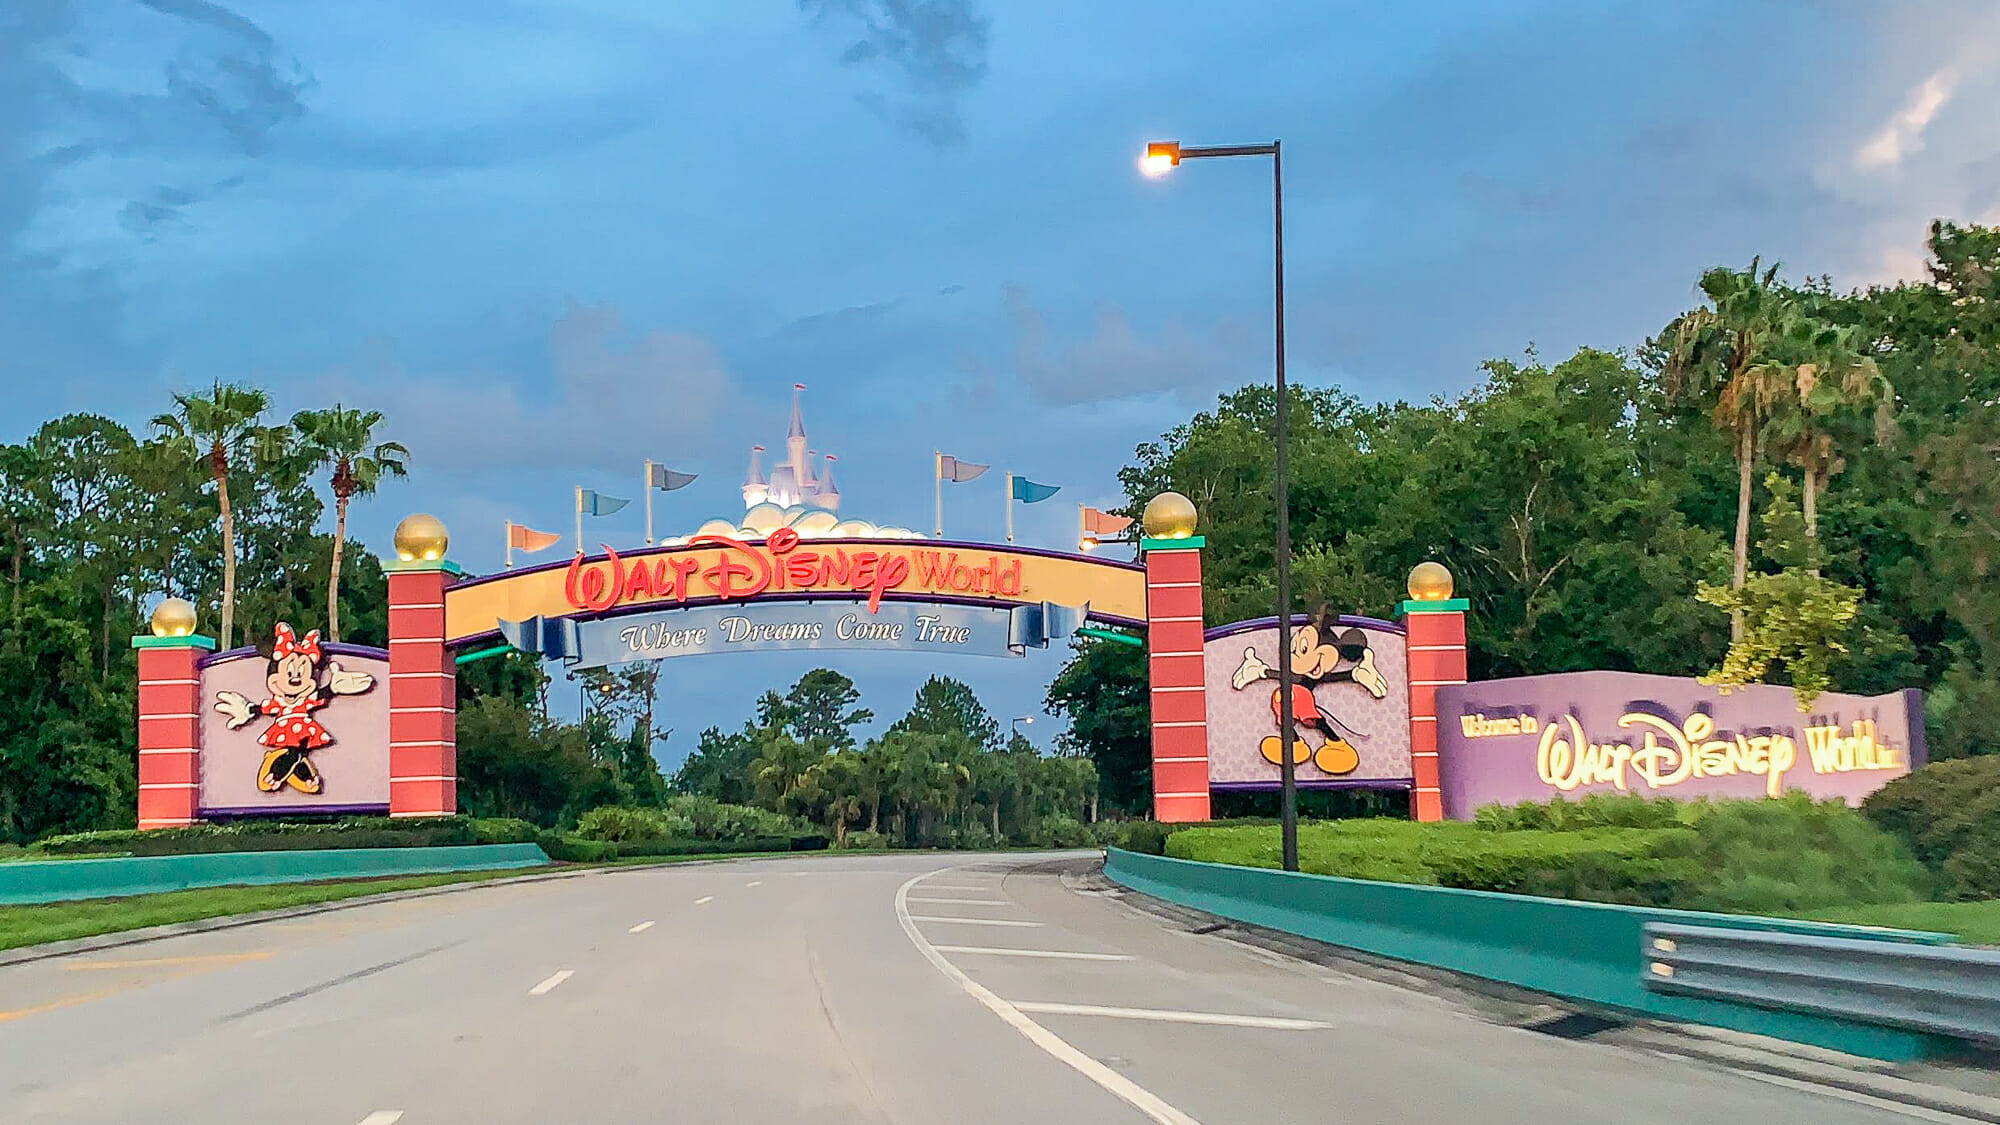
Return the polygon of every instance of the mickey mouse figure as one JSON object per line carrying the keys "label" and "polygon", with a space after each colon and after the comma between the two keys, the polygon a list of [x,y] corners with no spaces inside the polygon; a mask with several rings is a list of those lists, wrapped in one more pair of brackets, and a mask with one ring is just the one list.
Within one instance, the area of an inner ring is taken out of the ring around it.
{"label": "mickey mouse figure", "polygon": [[257,785],[263,792],[276,792],[287,785],[300,793],[319,794],[324,782],[308,755],[334,740],[311,713],[326,706],[334,696],[360,694],[373,688],[373,675],[345,670],[336,662],[329,664],[326,684],[319,683],[318,668],[322,657],[319,630],[311,630],[301,639],[287,622],[276,625],[265,682],[271,696],[255,706],[240,692],[220,691],[213,709],[228,716],[227,726],[233,730],[248,724],[256,713],[274,717],[258,740],[267,750],[261,762]]}
{"label": "mickey mouse figure", "polygon": [[[1294,730],[1264,737],[1259,745],[1264,758],[1281,765],[1285,736],[1289,736],[1294,764],[1302,764],[1310,758],[1321,771],[1334,776],[1350,773],[1359,766],[1359,756],[1351,742],[1363,740],[1332,715],[1323,712],[1311,689],[1318,684],[1353,681],[1378,699],[1386,696],[1386,682],[1376,668],[1365,632],[1357,628],[1337,629],[1338,619],[1322,607],[1305,628],[1295,628],[1290,635],[1291,694]],[[1278,679],[1278,672],[1258,658],[1253,648],[1245,648],[1244,661],[1232,678],[1232,686],[1239,691],[1258,681]],[[1316,751],[1303,739],[1300,727],[1317,730],[1324,739]],[[1272,691],[1274,721],[1281,715],[1279,692]]]}

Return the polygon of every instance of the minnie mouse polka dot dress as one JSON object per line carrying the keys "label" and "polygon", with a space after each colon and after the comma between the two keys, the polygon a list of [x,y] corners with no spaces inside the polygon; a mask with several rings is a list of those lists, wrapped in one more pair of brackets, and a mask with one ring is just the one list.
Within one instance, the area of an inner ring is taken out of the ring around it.
{"label": "minnie mouse polka dot dress", "polygon": [[260,738],[260,743],[268,748],[312,750],[328,745],[331,740],[324,729],[309,713],[328,704],[328,699],[316,693],[296,703],[285,704],[275,700],[267,700],[259,707],[262,713],[276,717]]}

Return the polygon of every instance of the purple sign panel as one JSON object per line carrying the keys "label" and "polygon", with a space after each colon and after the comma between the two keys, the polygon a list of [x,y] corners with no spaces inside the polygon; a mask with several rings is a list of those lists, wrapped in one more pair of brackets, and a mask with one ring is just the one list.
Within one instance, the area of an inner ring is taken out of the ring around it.
{"label": "purple sign panel", "polygon": [[1790,687],[1756,685],[1725,695],[1692,679],[1606,671],[1594,671],[1474,682],[1437,688],[1438,743],[1445,815],[1468,820],[1480,806],[1624,792],[1645,796],[1761,798],[1799,789],[1817,798],[1839,797],[1852,804],[1924,761],[1920,692],[1909,690],[1873,697],[1823,693],[1808,713],[1798,712]]}
{"label": "purple sign panel", "polygon": [[202,815],[251,815],[314,812],[386,811],[389,804],[389,709],[387,652],[379,649],[322,642],[312,633],[280,639],[263,651],[244,649],[212,656],[201,668],[202,713],[199,806]]}
{"label": "purple sign panel", "polygon": [[1289,740],[1298,785],[1305,788],[1396,787],[1411,784],[1410,733],[1405,634],[1395,625],[1367,618],[1299,616],[1292,629],[1294,737],[1282,740],[1278,728],[1276,618],[1253,620],[1215,628],[1205,632],[1204,661],[1211,788],[1219,790],[1276,788],[1279,784],[1282,755]]}

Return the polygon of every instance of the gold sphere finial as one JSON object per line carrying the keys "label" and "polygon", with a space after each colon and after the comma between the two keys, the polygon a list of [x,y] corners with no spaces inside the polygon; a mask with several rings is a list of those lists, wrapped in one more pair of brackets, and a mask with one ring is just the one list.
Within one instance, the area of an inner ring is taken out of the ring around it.
{"label": "gold sphere finial", "polygon": [[1411,599],[1419,601],[1443,601],[1451,598],[1454,588],[1454,579],[1446,567],[1436,561],[1424,561],[1410,571],[1407,581],[1407,590]]}
{"label": "gold sphere finial", "polygon": [[154,610],[150,619],[151,632],[157,637],[185,637],[193,634],[197,623],[196,609],[193,604],[183,598],[171,597],[162,601]]}
{"label": "gold sphere finial", "polygon": [[442,522],[430,514],[418,513],[405,517],[397,526],[394,533],[394,544],[397,556],[401,561],[438,561],[444,558],[449,542],[448,531]]}
{"label": "gold sphere finial", "polygon": [[1142,516],[1142,527],[1146,537],[1156,539],[1184,539],[1193,536],[1197,523],[1197,509],[1189,498],[1179,492],[1169,491],[1155,496],[1147,503]]}

